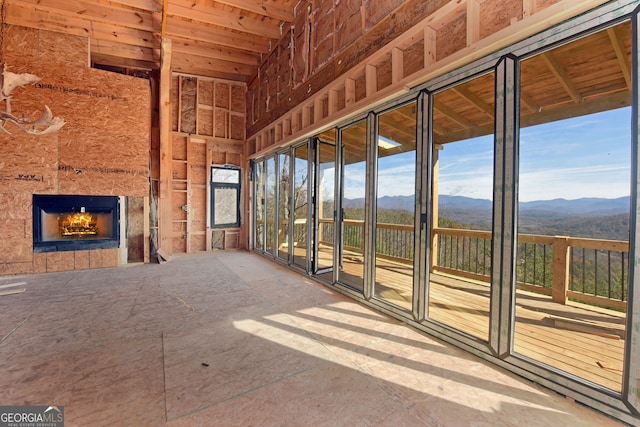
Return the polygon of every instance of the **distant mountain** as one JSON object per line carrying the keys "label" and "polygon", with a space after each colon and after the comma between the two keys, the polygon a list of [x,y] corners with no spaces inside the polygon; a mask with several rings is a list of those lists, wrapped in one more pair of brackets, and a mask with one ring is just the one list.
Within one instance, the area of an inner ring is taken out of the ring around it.
{"label": "distant mountain", "polygon": [[592,216],[612,215],[629,213],[630,207],[630,200],[629,196],[614,199],[594,198],[584,198],[573,200],[557,199],[542,201],[522,202],[519,207],[521,213],[528,212],[554,212],[571,215]]}
{"label": "distant mountain", "polygon": [[[630,196],[626,196],[614,199],[596,198],[584,198],[572,200],[559,199],[524,202],[519,203],[519,211],[521,215],[547,215],[552,214],[588,216],[597,216],[627,214],[630,208]],[[479,199],[459,196],[439,195],[439,210],[454,211],[493,211],[493,202],[486,199]],[[412,211],[415,203],[414,196],[384,196],[378,199],[378,208],[383,209],[403,210]],[[357,198],[344,200],[344,207],[351,208],[364,208],[365,198]]]}
{"label": "distant mountain", "polygon": [[[572,200],[559,199],[525,202],[519,204],[519,231],[525,233],[551,235],[569,235],[577,237],[583,237],[628,240],[629,225],[630,197],[626,196],[614,199],[596,198],[584,198]],[[492,226],[493,202],[489,200],[457,196],[440,195],[439,200],[439,216],[472,229],[490,230]],[[412,212],[414,208],[414,196],[385,196],[378,199],[378,208],[382,210]],[[364,198],[345,200],[344,208],[364,209]]]}

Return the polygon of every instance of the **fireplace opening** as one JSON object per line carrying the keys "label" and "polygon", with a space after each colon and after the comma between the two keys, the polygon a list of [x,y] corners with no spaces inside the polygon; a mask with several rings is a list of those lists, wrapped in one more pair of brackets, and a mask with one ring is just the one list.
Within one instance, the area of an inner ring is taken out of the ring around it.
{"label": "fireplace opening", "polygon": [[43,252],[117,248],[119,241],[119,198],[115,196],[80,196],[58,195],[33,195],[33,224],[34,252]]}

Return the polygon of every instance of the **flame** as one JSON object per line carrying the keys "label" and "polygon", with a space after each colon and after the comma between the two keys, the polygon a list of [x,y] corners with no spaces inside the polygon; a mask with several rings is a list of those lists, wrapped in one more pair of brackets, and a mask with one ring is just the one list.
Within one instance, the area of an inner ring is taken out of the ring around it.
{"label": "flame", "polygon": [[94,236],[98,234],[98,229],[96,224],[92,223],[92,215],[84,212],[78,212],[80,213],[69,214],[66,219],[60,221],[60,232],[62,236],[71,237]]}
{"label": "flame", "polygon": [[68,215],[66,220],[62,224],[63,227],[74,227],[89,228],[92,217],[90,214],[84,213],[76,213],[72,215]]}

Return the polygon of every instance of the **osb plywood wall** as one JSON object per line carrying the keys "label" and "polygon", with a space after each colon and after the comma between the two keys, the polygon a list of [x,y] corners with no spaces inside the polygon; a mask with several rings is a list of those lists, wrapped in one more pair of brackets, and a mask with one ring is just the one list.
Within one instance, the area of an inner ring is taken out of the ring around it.
{"label": "osb plywood wall", "polygon": [[318,123],[330,122],[329,116],[339,117],[342,110],[365,104],[387,89],[415,84],[421,76],[433,72],[456,55],[471,54],[488,38],[500,32],[507,32],[525,19],[534,20],[536,15],[554,8],[560,13],[577,3],[570,0],[428,0],[358,0],[346,2],[339,0],[301,0],[296,9],[295,19],[273,51],[263,61],[256,76],[249,84],[247,90],[247,119],[248,155],[252,155],[295,135]]}
{"label": "osb plywood wall", "polygon": [[[172,128],[173,132],[172,145],[172,253],[186,253],[218,249],[238,248],[238,238],[234,240],[228,236],[238,236],[238,229],[216,230],[207,227],[210,200],[208,183],[211,165],[244,167],[245,116],[245,99],[246,85],[238,82],[176,74],[172,78],[171,98],[172,102]],[[221,233],[228,244],[219,247],[216,236]]]}
{"label": "osb plywood wall", "polygon": [[0,274],[24,273],[117,265],[117,250],[71,252],[33,255],[31,213],[32,194],[71,194],[124,196],[139,198],[148,196],[150,111],[149,81],[90,68],[88,64],[89,46],[87,39],[45,31],[8,25],[5,30],[3,55],[10,72],[34,74],[42,78],[37,84],[14,90],[11,104],[14,114],[25,114],[35,118],[47,104],[56,116],[64,117],[66,124],[59,132],[42,136],[29,136],[8,123],[6,127],[11,134],[0,133],[0,222]]}

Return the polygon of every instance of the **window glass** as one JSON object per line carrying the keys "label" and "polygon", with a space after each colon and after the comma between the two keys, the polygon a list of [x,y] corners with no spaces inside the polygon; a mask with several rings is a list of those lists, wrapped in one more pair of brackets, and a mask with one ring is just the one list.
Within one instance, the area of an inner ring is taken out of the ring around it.
{"label": "window glass", "polygon": [[631,24],[624,23],[561,46],[522,61],[520,68],[520,112],[517,245],[515,261],[517,285],[515,319],[514,352],[616,391],[621,391],[625,340],[626,304],[629,285],[629,228],[631,165],[631,43]]}
{"label": "window glass", "polygon": [[240,170],[227,168],[211,167],[211,174],[212,178],[211,187],[211,227],[236,227],[240,226],[239,204],[240,202]]}

